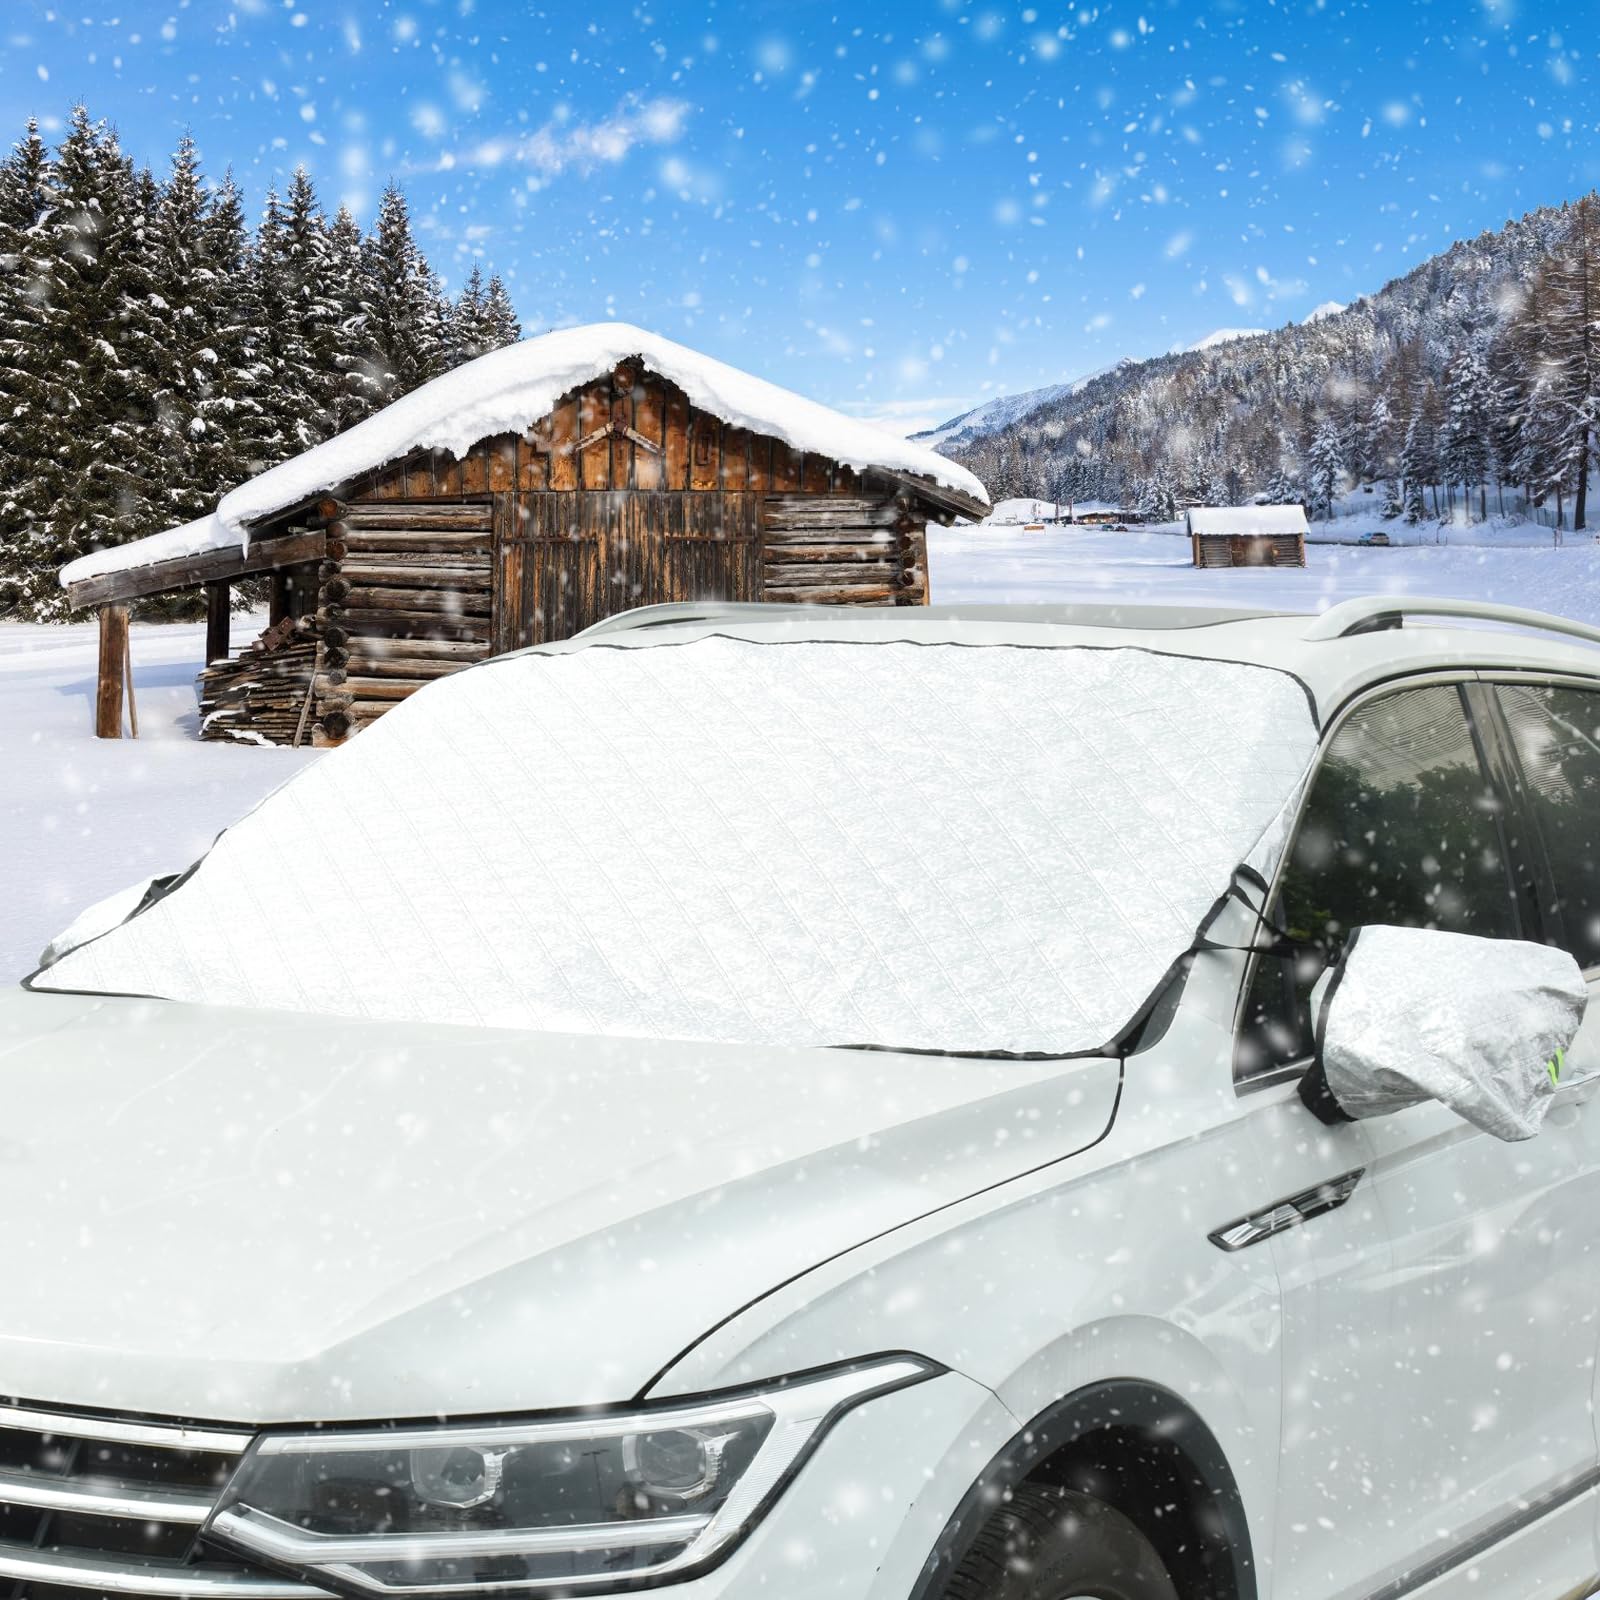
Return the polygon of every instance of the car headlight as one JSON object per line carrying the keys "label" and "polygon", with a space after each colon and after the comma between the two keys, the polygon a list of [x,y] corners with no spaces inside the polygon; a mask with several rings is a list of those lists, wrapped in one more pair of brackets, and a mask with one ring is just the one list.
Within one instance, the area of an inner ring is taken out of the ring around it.
{"label": "car headlight", "polygon": [[917,1358],[897,1355],[696,1401],[541,1420],[263,1434],[252,1443],[203,1529],[205,1539],[329,1588],[362,1594],[430,1594],[495,1590],[580,1592],[688,1576],[719,1560],[761,1516],[836,1418],[864,1400],[933,1375],[941,1369]]}

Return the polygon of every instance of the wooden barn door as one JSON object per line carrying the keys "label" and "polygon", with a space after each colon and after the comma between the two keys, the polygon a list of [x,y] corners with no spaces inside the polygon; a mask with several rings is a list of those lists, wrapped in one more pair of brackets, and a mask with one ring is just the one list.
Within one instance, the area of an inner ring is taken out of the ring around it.
{"label": "wooden barn door", "polygon": [[760,598],[761,550],[760,495],[743,492],[712,492],[681,495],[651,495],[649,500],[667,503],[662,512],[663,535],[659,541],[661,577],[652,601],[756,600]]}
{"label": "wooden barn door", "polygon": [[759,599],[760,549],[759,496],[740,492],[674,493],[633,491],[519,493],[499,532],[500,598],[496,634],[498,651],[567,638],[607,615],[666,600]]}
{"label": "wooden barn door", "polygon": [[505,510],[497,535],[500,581],[496,628],[496,653],[572,636],[604,615],[603,554],[599,526],[582,512],[587,496],[563,492],[536,492],[504,496]]}

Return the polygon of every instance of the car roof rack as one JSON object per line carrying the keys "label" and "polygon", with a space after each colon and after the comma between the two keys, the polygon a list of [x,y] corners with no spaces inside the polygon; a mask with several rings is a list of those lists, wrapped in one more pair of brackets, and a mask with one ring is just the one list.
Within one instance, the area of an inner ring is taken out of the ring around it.
{"label": "car roof rack", "polygon": [[1407,616],[1491,622],[1574,638],[1600,646],[1600,628],[1527,608],[1469,600],[1374,595],[1351,599],[1335,605],[1315,618],[1302,636],[1309,642],[1327,642],[1365,633],[1400,628]]}
{"label": "car roof rack", "polygon": [[[1301,613],[1255,607],[1222,607],[1149,603],[1021,603],[962,602],[893,609],[900,619],[1036,623],[1049,625],[1159,631],[1197,629],[1244,621],[1297,618]],[[768,621],[781,617],[821,619],[831,623],[873,620],[890,608],[796,602],[726,601],[659,602],[609,616],[590,625],[573,638],[583,640],[671,625],[702,623]]]}
{"label": "car roof rack", "polygon": [[656,603],[613,614],[592,624],[572,637],[582,639],[623,632],[631,632],[658,626],[698,622],[711,622],[764,617],[787,611],[814,611],[827,608],[794,604],[788,605],[747,601],[712,601],[690,602],[677,601]]}

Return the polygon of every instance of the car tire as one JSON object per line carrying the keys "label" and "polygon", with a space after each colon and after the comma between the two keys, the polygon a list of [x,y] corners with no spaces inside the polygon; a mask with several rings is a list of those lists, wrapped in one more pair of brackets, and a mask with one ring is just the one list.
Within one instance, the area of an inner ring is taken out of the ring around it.
{"label": "car tire", "polygon": [[1047,1485],[1024,1484],[991,1516],[940,1592],[940,1600],[1178,1600],[1177,1592],[1154,1546],[1127,1517],[1105,1503],[1072,1491]]}

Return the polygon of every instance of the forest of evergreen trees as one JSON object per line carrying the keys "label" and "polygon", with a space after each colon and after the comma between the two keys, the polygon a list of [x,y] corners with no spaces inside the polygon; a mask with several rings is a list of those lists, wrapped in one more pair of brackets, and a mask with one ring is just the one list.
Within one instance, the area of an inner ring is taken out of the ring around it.
{"label": "forest of evergreen trees", "polygon": [[953,436],[942,449],[978,473],[996,500],[1012,496],[1116,502],[1168,521],[1190,504],[1235,504],[1252,498],[1305,503],[1313,516],[1329,515],[1336,496],[1353,485],[1373,485],[1377,512],[1413,523],[1535,511],[1554,527],[1584,528],[1600,401],[1600,201],[1593,194],[1567,206],[1544,209],[1454,247],[1333,316],[1207,349],[1122,365],[990,432]]}
{"label": "forest of evergreen trees", "polygon": [[232,174],[208,186],[193,141],[183,138],[161,178],[129,160],[112,129],[79,106],[59,147],[49,148],[32,122],[0,168],[0,616],[43,619],[67,614],[55,573],[65,561],[202,516],[233,485],[334,435],[450,367],[520,338],[518,319],[501,281],[475,269],[459,296],[450,299],[416,243],[403,193],[391,184],[368,234],[342,206],[329,222],[307,173],[298,170],[283,197],[269,191],[254,228]]}

